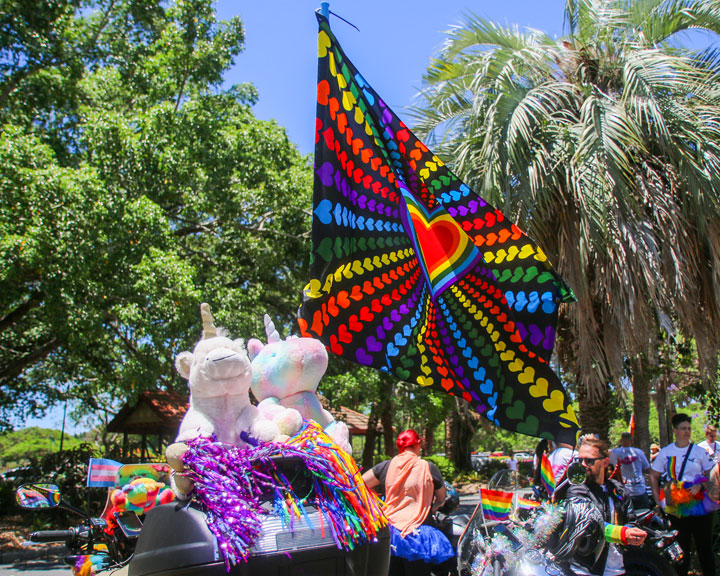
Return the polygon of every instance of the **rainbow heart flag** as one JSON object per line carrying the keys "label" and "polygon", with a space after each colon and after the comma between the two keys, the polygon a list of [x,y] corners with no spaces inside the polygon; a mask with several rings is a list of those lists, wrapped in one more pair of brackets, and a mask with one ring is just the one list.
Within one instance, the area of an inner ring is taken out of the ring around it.
{"label": "rainbow heart flag", "polygon": [[389,373],[402,380],[440,390],[468,401],[480,414],[498,426],[521,433],[574,443],[578,427],[576,417],[560,382],[548,362],[552,352],[559,304],[575,300],[571,291],[555,271],[540,247],[512,222],[455,176],[399,119],[347,58],[324,17],[319,14],[317,107],[310,275],[298,316],[301,335],[321,339],[332,353]]}
{"label": "rainbow heart flag", "polygon": [[485,520],[491,520],[502,521],[508,519],[513,499],[513,493],[495,490],[484,489],[480,488],[481,503],[483,516]]}
{"label": "rainbow heart flag", "polygon": [[553,470],[547,454],[543,453],[541,461],[540,478],[548,493],[548,496],[552,498],[555,488],[555,479]]}

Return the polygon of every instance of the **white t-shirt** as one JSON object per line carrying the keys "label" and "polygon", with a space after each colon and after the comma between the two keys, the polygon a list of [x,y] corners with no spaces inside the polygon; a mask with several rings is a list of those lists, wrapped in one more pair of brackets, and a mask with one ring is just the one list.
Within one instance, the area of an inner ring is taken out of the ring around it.
{"label": "white t-shirt", "polygon": [[720,461],[720,442],[715,441],[711,444],[706,440],[699,443],[698,446],[706,450],[711,459],[717,462]]}
{"label": "white t-shirt", "polygon": [[[693,444],[691,453],[688,458],[682,478],[677,478],[678,481],[682,481],[695,482],[697,478],[705,475],[714,465],[707,452],[697,444]],[[667,476],[668,470],[668,463],[671,457],[675,455],[675,472],[673,476],[678,477],[682,468],[683,461],[690,446],[679,448],[673,443],[662,448],[658,453],[651,466],[652,470],[659,472]]]}
{"label": "white t-shirt", "polygon": [[556,483],[560,480],[572,459],[574,452],[572,449],[564,447],[558,447],[549,454],[548,458],[551,465]]}
{"label": "white t-shirt", "polygon": [[518,465],[518,463],[516,459],[512,458],[513,459],[508,459],[507,462],[508,468],[512,471],[517,471]]}
{"label": "white t-shirt", "polygon": [[643,451],[634,447],[625,447],[621,446],[612,450],[610,454],[610,464],[614,466],[619,462],[621,466],[621,470],[625,487],[625,492],[632,497],[646,493],[646,485],[643,471],[649,468],[650,465]]}

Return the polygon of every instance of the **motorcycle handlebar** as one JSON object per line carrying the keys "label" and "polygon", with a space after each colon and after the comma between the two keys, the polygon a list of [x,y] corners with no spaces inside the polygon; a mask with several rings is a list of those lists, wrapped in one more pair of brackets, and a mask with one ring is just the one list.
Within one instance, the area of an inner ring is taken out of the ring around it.
{"label": "motorcycle handlebar", "polygon": [[69,529],[65,530],[44,530],[31,533],[29,537],[30,541],[35,542],[65,542],[75,537],[76,533],[75,529]]}

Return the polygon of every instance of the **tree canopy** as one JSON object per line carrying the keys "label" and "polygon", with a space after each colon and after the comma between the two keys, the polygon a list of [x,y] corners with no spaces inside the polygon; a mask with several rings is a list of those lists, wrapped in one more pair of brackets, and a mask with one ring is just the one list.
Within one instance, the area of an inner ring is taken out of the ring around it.
{"label": "tree canopy", "polygon": [[257,120],[250,109],[258,96],[250,84],[223,88],[223,75],[243,48],[244,32],[240,19],[217,22],[211,0],[180,0],[169,5],[149,0],[49,0],[36,3],[5,1],[0,20],[0,256],[4,264],[0,273],[0,426],[8,424],[9,416],[37,413],[59,398],[78,398],[87,411],[100,411],[149,387],[179,385],[171,363],[175,354],[193,344],[200,334],[199,303],[209,301],[219,324],[241,337],[262,333],[262,314],[267,311],[283,324],[293,318],[306,268],[311,185],[310,166],[275,123]]}

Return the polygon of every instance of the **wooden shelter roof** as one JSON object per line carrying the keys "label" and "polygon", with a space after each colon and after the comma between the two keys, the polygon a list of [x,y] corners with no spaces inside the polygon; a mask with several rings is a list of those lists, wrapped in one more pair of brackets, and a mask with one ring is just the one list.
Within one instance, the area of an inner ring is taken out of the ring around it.
{"label": "wooden shelter roof", "polygon": [[142,392],[133,405],[127,403],[108,425],[108,432],[135,434],[159,434],[175,436],[178,430],[181,421],[188,407],[188,399],[187,395],[165,390],[155,389]]}
{"label": "wooden shelter roof", "polygon": [[[368,429],[369,417],[363,414],[341,405],[338,409],[329,409],[330,412],[336,420],[345,422],[351,435],[366,435]],[[378,432],[382,433],[382,425],[378,423]]]}

